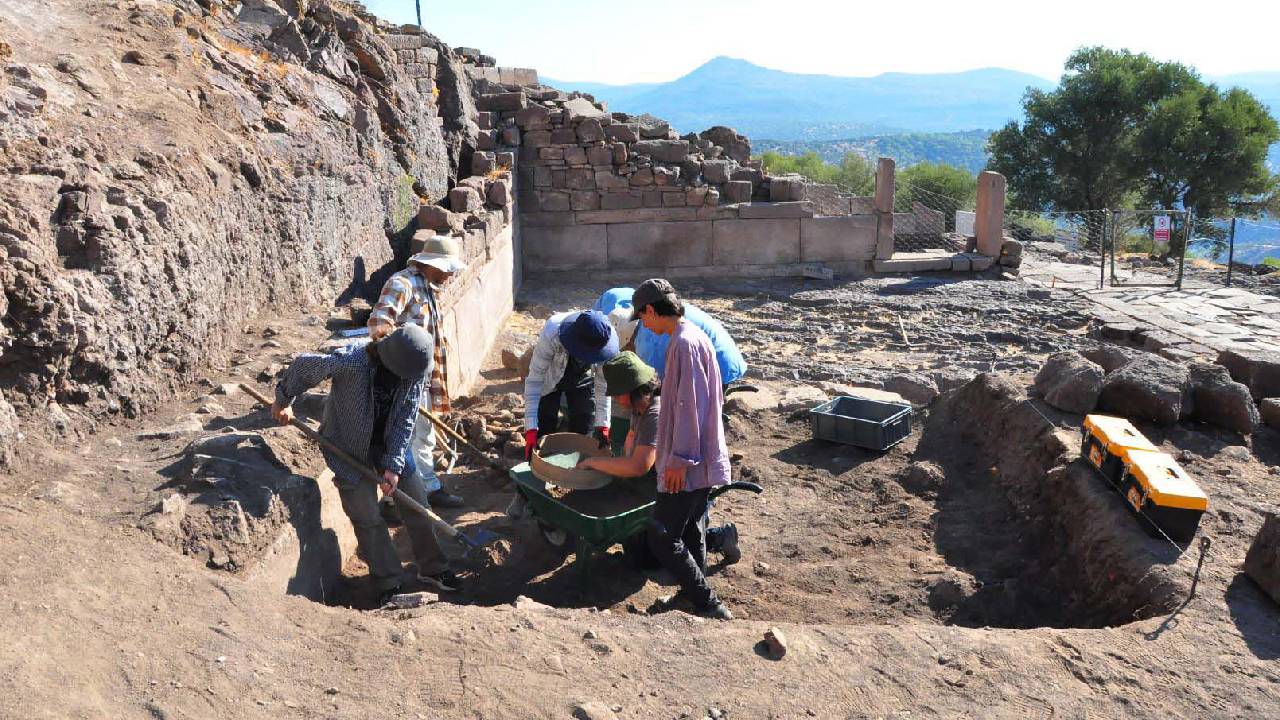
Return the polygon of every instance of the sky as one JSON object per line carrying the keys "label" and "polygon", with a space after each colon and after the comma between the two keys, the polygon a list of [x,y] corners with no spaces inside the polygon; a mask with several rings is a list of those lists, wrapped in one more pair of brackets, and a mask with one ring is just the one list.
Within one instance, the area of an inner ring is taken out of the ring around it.
{"label": "sky", "polygon": [[[1139,2],[1132,0],[972,0],[964,1],[882,0],[878,2],[802,0],[651,0],[626,3],[585,0],[421,0],[424,27],[450,45],[476,47],[505,66],[532,67],[551,79],[613,83],[660,82],[675,79],[715,56],[726,55],[783,71],[864,77],[885,72],[953,72],[985,67],[1005,67],[1057,80],[1066,57],[1078,46],[1097,45],[1128,49],[1191,65],[1207,76],[1254,71],[1280,71],[1276,31],[1280,24],[1280,3],[1270,0],[1239,0]],[[415,23],[414,0],[363,0],[371,11],[395,23]]]}

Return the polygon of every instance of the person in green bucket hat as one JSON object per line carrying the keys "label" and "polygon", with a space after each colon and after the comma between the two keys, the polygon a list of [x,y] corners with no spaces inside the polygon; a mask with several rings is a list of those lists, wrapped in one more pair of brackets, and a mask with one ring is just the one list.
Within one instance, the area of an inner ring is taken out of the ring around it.
{"label": "person in green bucket hat", "polygon": [[[625,411],[630,413],[630,428],[627,434],[622,455],[587,458],[579,462],[578,468],[596,470],[615,477],[628,478],[652,475],[656,483],[655,469],[661,382],[655,369],[648,365],[634,352],[624,351],[602,365],[607,394]],[[726,563],[733,564],[741,558],[736,525],[731,522],[705,531],[707,551],[722,554]]]}

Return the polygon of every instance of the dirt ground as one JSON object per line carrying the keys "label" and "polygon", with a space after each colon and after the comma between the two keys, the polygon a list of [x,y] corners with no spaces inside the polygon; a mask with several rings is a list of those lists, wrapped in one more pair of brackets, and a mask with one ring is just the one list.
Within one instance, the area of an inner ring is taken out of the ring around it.
{"label": "dirt ground", "polygon": [[[917,431],[883,455],[811,441],[805,420],[769,409],[731,414],[728,431],[737,475],[764,485],[764,495],[728,494],[716,505],[713,517],[739,525],[745,557],[736,565],[715,564],[711,580],[740,618],[730,623],[704,621],[680,612],[648,612],[656,599],[672,591],[659,574],[635,572],[615,549],[586,573],[540,538],[533,523],[504,516],[512,488],[496,473],[467,465],[444,480],[468,505],[446,516],[467,528],[480,523],[503,536],[487,555],[456,559],[468,584],[465,591],[412,611],[365,611],[263,593],[236,569],[212,569],[208,553],[185,554],[138,526],[172,488],[175,464],[192,437],[229,426],[244,431],[267,429],[265,416],[244,396],[210,393],[225,382],[247,379],[328,338],[324,310],[247,327],[236,364],[202,379],[161,413],[109,427],[79,442],[50,445],[0,485],[0,599],[8,611],[0,619],[0,717],[319,717],[568,718],[582,702],[598,701],[625,718],[701,718],[713,711],[740,718],[985,717],[1267,717],[1280,715],[1280,613],[1238,570],[1263,511],[1275,506],[1280,437],[1266,429],[1249,441],[1190,424],[1148,433],[1200,478],[1214,502],[1201,530],[1214,539],[1194,598],[1172,616],[1135,607],[1135,622],[1065,613],[1056,598],[1070,590],[1036,578],[1055,549],[1037,542],[990,473],[989,460],[956,443],[933,409],[917,414]],[[509,324],[509,343],[528,341],[549,298],[568,306],[590,297],[588,289],[531,290]],[[496,406],[518,386],[494,350],[474,412]],[[265,434],[294,474],[315,462],[306,445],[277,428]],[[790,651],[782,661],[767,660],[758,644],[770,625],[786,632]],[[911,463],[928,460],[945,469],[941,485],[921,488],[907,477]],[[359,607],[368,601],[357,560],[344,601]],[[813,382],[798,356],[799,381],[762,380],[766,390]],[[724,317],[735,330],[755,321],[750,310]],[[712,307],[717,297],[692,290],[694,301]]]}

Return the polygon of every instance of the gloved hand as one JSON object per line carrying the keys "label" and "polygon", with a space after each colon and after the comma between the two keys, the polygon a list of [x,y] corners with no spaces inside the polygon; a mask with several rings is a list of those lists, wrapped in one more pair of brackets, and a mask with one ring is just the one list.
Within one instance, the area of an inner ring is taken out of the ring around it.
{"label": "gloved hand", "polygon": [[538,429],[529,429],[524,432],[524,437],[526,444],[526,461],[531,460],[535,448],[537,443],[538,433]]}
{"label": "gloved hand", "polygon": [[600,448],[608,448],[610,445],[610,428],[606,427],[597,427],[593,433],[593,437],[598,441]]}

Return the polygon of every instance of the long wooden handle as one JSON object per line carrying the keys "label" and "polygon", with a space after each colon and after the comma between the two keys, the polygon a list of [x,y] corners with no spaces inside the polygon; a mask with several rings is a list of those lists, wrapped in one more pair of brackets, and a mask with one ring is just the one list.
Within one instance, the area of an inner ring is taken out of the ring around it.
{"label": "long wooden handle", "polygon": [[493,460],[489,455],[477,447],[446,424],[440,418],[430,411],[420,407],[418,409],[420,414],[428,418],[436,427],[440,429],[453,439],[469,449],[480,457],[486,460],[489,465],[501,471],[506,472],[507,468],[497,461]]}
{"label": "long wooden handle", "polygon": [[[359,461],[311,428],[294,417],[290,424],[301,431],[308,437],[354,468],[367,480],[376,484],[382,484],[383,478],[366,465]],[[406,506],[411,510],[429,519],[450,538],[458,536],[460,532],[441,518],[435,513],[422,505],[397,487],[393,494],[397,502]],[[274,403],[246,383],[240,383],[240,387],[261,404],[271,408]]]}

